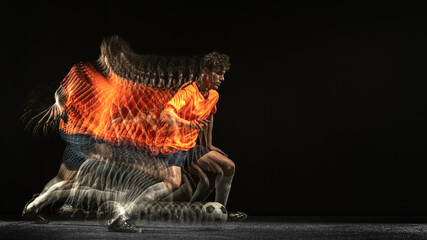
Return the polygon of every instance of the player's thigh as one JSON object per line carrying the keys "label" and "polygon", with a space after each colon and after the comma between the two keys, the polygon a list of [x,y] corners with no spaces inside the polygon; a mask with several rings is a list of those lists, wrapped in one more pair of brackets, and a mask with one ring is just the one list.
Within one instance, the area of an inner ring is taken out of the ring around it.
{"label": "player's thigh", "polygon": [[78,172],[79,171],[74,170],[70,170],[64,163],[61,163],[60,168],[58,172],[57,176],[60,181],[69,181],[73,180],[76,176]]}
{"label": "player's thigh", "polygon": [[197,160],[197,165],[204,171],[209,172],[213,172],[213,173],[217,172],[218,166],[215,162],[211,162],[213,161],[206,155]]}
{"label": "player's thigh", "polygon": [[205,157],[209,159],[209,161],[211,161],[217,164],[221,167],[224,172],[225,176],[226,175],[234,174],[235,170],[235,165],[233,161],[227,157],[220,153],[215,151],[210,151],[210,152],[204,155],[203,157]]}

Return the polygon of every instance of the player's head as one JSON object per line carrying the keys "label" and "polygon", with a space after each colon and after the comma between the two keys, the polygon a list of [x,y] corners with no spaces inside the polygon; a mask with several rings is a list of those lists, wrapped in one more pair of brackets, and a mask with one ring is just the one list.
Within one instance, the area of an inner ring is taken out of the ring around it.
{"label": "player's head", "polygon": [[212,89],[217,90],[222,82],[225,80],[224,75],[230,68],[230,56],[216,52],[211,52],[211,53],[204,55],[200,62],[201,73],[201,77],[199,79],[200,83],[203,87],[203,88],[207,90]]}

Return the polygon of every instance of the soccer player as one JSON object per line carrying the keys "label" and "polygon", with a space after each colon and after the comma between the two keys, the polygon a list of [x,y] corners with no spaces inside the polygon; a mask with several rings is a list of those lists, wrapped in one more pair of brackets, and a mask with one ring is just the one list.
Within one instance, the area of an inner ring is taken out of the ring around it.
{"label": "soccer player", "polygon": [[[226,206],[231,187],[231,185],[235,172],[235,165],[233,161],[228,158],[226,154],[212,144],[213,115],[217,112],[216,104],[219,98],[218,92],[216,91],[225,79],[224,74],[229,70],[230,64],[228,55],[213,52],[203,57],[200,64],[202,71],[196,81],[183,84],[161,113],[161,119],[165,124],[161,131],[167,132],[167,134],[158,134],[165,137],[156,141],[161,142],[163,148],[170,149],[175,152],[164,159],[172,163],[169,168],[169,174],[166,178],[163,183],[157,184],[157,198],[165,197],[166,193],[163,189],[168,189],[170,193],[175,191],[181,184],[181,168],[185,160],[188,162],[190,169],[199,168],[204,171],[216,174],[215,185],[215,201],[216,201]],[[131,207],[126,209],[124,216],[119,216],[109,224],[109,230],[114,231],[127,231],[129,222],[127,220],[134,210]],[[209,184],[202,172],[199,176],[199,183],[193,196],[191,201],[206,198],[209,193]],[[230,212],[229,217],[237,220],[246,218],[246,214],[239,212]],[[206,146],[196,145],[200,131],[204,131],[204,141]],[[134,207],[138,206],[136,201]]]}
{"label": "soccer player", "polygon": [[[91,184],[84,188],[73,188],[88,179],[94,179],[107,176],[91,170],[94,163],[102,167],[109,161],[111,169],[122,163],[121,152],[137,156],[153,156],[155,161],[159,160],[163,163],[157,172],[162,172],[160,181],[151,185],[129,202],[123,202],[126,206],[120,209],[121,215],[110,221],[109,230],[135,232],[139,230],[127,221],[145,201],[157,201],[170,195],[178,195],[182,180],[181,172],[184,161],[199,181],[191,201],[204,200],[212,188],[216,188],[215,200],[226,206],[235,170],[235,164],[219,149],[212,145],[213,116],[216,112],[216,106],[219,96],[217,90],[224,79],[224,75],[230,66],[229,56],[215,52],[205,55],[198,64],[190,65],[187,78],[188,83],[183,84],[175,94],[168,98],[169,92],[151,87],[139,87],[138,83],[146,85],[148,78],[156,78],[156,72],[150,67],[145,68],[146,73],[128,74],[135,66],[122,59],[130,49],[118,37],[112,37],[101,45],[100,69],[89,63],[76,65],[63,81],[55,96],[56,102],[45,115],[52,116],[61,116],[60,132],[67,145],[58,175],[47,184],[41,194],[27,204],[22,215],[34,217],[41,222],[48,222],[37,213],[42,207],[60,198],[67,197],[72,189],[74,195],[88,196],[90,191],[103,199],[110,199],[113,194],[109,192],[110,188],[92,189]],[[131,153],[126,147],[127,143],[145,144],[146,153],[143,149],[138,148],[140,152]],[[215,184],[210,184],[204,172],[216,174]],[[124,149],[111,147],[116,141],[120,141],[125,138]],[[169,65],[182,69],[181,61],[170,61]],[[158,99],[160,104],[158,115],[153,114]],[[182,79],[182,71],[178,70],[179,80],[174,86],[179,86]],[[236,215],[230,214],[230,218],[244,218],[246,214]],[[196,141],[200,134],[203,144],[197,145]],[[133,161],[124,156],[127,165]],[[120,76],[130,76],[131,81]],[[191,71],[198,67],[201,71]],[[166,99],[164,107],[161,99]],[[115,150],[119,150],[118,154],[112,154]],[[161,121],[155,121],[157,115]],[[163,76],[161,70],[157,75]],[[82,179],[74,179],[79,175]],[[173,70],[168,74],[174,74]],[[154,62],[156,58],[151,57]],[[105,69],[109,70],[104,74]]]}
{"label": "soccer player", "polygon": [[[201,61],[200,66],[202,70],[201,74],[195,82],[184,84],[170,101],[162,113],[162,117],[168,124],[174,128],[173,133],[166,140],[167,146],[182,149],[187,151],[187,161],[189,161],[190,168],[198,167],[203,171],[216,174],[215,185],[215,200],[226,206],[232,182],[235,172],[235,165],[222,150],[212,145],[213,116],[217,110],[216,106],[219,96],[217,91],[221,84],[225,80],[224,76],[230,67],[230,63],[229,56],[217,52],[213,52],[204,56]],[[209,194],[209,184],[203,174],[199,174],[199,182],[191,201],[204,200]],[[247,217],[244,213],[231,213],[230,217],[236,219]],[[180,175],[176,174],[177,178],[173,179],[176,185],[181,182]],[[203,145],[196,145],[196,141],[199,136]],[[181,171],[176,167],[172,167],[177,173]],[[197,166],[190,166],[193,164],[197,163]]]}

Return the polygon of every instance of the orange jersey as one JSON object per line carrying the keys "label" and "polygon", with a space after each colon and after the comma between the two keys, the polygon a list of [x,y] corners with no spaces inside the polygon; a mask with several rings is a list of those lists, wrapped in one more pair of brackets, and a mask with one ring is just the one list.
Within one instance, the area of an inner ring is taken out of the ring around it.
{"label": "orange jersey", "polygon": [[[218,102],[219,96],[218,92],[214,90],[210,90],[207,99],[200,92],[195,82],[189,83],[183,85],[174,96],[166,105],[166,107],[172,107],[179,117],[189,121],[192,121],[196,119],[207,119],[217,111],[216,104]],[[186,127],[176,127],[171,131],[169,128],[169,133],[163,134],[159,134],[159,136],[164,136],[164,139],[157,139],[158,145],[163,145],[164,148],[168,148],[184,150],[188,150],[195,146],[198,136],[199,130]],[[170,126],[164,126],[163,128],[164,132]]]}
{"label": "orange jersey", "polygon": [[195,83],[184,84],[178,91],[148,87],[125,79],[111,72],[109,76],[105,77],[90,64],[82,63],[74,66],[61,84],[67,99],[64,105],[67,115],[67,120],[60,123],[59,129],[67,134],[83,134],[115,144],[128,145],[150,150],[154,154],[167,154],[181,150],[187,150],[195,146],[199,130],[182,127],[171,128],[168,124],[164,123],[160,120],[161,112],[167,107],[172,107],[179,117],[191,121],[198,118],[206,119],[216,112],[216,104],[219,98],[218,92],[214,90],[209,90],[209,96],[205,99],[199,91]]}
{"label": "orange jersey", "polygon": [[64,104],[67,114],[67,121],[61,121],[59,129],[68,134],[83,134],[112,143],[130,145],[146,149],[152,147],[158,131],[159,120],[159,116],[166,103],[173,97],[175,91],[169,90],[162,90],[153,88],[136,83],[120,77],[111,72],[109,76],[105,77],[90,64],[78,64],[73,67],[68,75],[61,83],[67,98],[66,103]]}

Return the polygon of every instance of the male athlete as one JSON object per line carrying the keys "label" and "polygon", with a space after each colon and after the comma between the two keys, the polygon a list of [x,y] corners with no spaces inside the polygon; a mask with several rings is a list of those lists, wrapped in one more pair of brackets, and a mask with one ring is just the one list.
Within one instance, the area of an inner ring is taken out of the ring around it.
{"label": "male athlete", "polygon": [[[180,149],[164,159],[172,163],[169,168],[169,173],[163,183],[159,183],[155,193],[157,200],[166,197],[167,193],[172,193],[181,185],[181,172],[184,161],[188,161],[189,169],[199,168],[203,171],[212,173],[216,175],[215,184],[215,201],[220,203],[226,206],[231,187],[231,185],[235,172],[235,165],[233,161],[228,158],[226,154],[212,144],[213,115],[217,112],[216,104],[219,98],[218,92],[216,91],[224,80],[224,74],[229,70],[230,64],[228,55],[213,52],[204,56],[200,63],[201,73],[196,81],[183,84],[161,113],[161,119],[165,124],[162,129],[168,132],[165,138],[161,140],[163,148],[175,150]],[[209,182],[203,173],[199,172],[198,177],[199,183],[192,197],[191,201],[203,200],[210,194]],[[124,216],[120,216],[110,223],[109,230],[114,231],[132,231],[134,228],[127,220],[132,213],[133,209],[128,209]],[[233,220],[241,220],[246,218],[246,214],[242,212],[230,212],[229,217]],[[201,130],[204,131],[205,146],[195,144]],[[163,189],[170,190],[167,192]]]}
{"label": "male athlete", "polygon": [[[30,201],[24,208],[23,215],[34,217],[42,222],[48,222],[36,213],[43,207],[61,196],[68,196],[63,186],[69,186],[74,183],[75,174],[85,176],[80,172],[82,163],[87,163],[88,156],[93,155],[99,145],[91,136],[95,135],[97,139],[109,140],[124,136],[130,137],[132,142],[144,142],[163,150],[155,157],[169,164],[162,182],[150,186],[136,198],[133,204],[127,205],[120,217],[110,220],[109,231],[139,231],[128,223],[129,216],[135,213],[140,203],[147,200],[157,201],[173,193],[181,184],[181,168],[186,159],[190,169],[201,169],[196,172],[199,178],[199,183],[191,201],[203,200],[210,192],[210,188],[203,171],[215,173],[216,201],[226,205],[235,169],[234,163],[220,150],[212,145],[211,137],[213,122],[213,115],[216,111],[216,104],[219,96],[217,90],[224,78],[224,74],[228,70],[230,65],[228,56],[214,52],[206,55],[200,60],[200,73],[194,82],[189,82],[182,85],[160,114],[160,126],[156,126],[157,137],[153,140],[149,134],[135,140],[133,133],[140,133],[131,129],[139,128],[138,119],[143,119],[148,122],[144,109],[138,109],[140,105],[136,106],[118,93],[132,95],[145,96],[146,91],[141,95],[135,88],[139,89],[135,84],[124,78],[115,75],[113,70],[134,69],[133,66],[127,68],[128,61],[121,61],[129,49],[116,38],[111,38],[111,48],[101,54],[104,65],[99,71],[89,64],[78,65],[67,77],[62,83],[56,94],[57,103],[53,106],[58,109],[62,119],[60,128],[63,139],[67,142],[67,146],[58,176],[48,183],[42,193],[34,201]],[[147,83],[148,78],[156,77],[156,73],[151,69],[152,73],[146,72],[131,81]],[[196,145],[196,139],[200,134],[204,133],[205,142],[204,146]],[[241,219],[246,218],[244,213],[230,214],[230,218]],[[108,194],[102,189],[96,192],[105,199],[112,194]],[[111,74],[100,74],[102,68],[109,69]],[[114,109],[106,106],[120,106],[114,114]],[[108,54],[120,57],[114,58],[107,59]],[[150,88],[142,88],[154,93],[157,91]],[[122,67],[115,69],[114,61]],[[84,173],[89,176],[92,174],[90,170]],[[82,190],[82,195],[87,194],[88,190]],[[105,50],[110,46],[106,45],[100,49]],[[119,54],[114,52],[120,48]],[[121,118],[116,118],[118,112]],[[145,110],[152,109],[148,106]]]}

